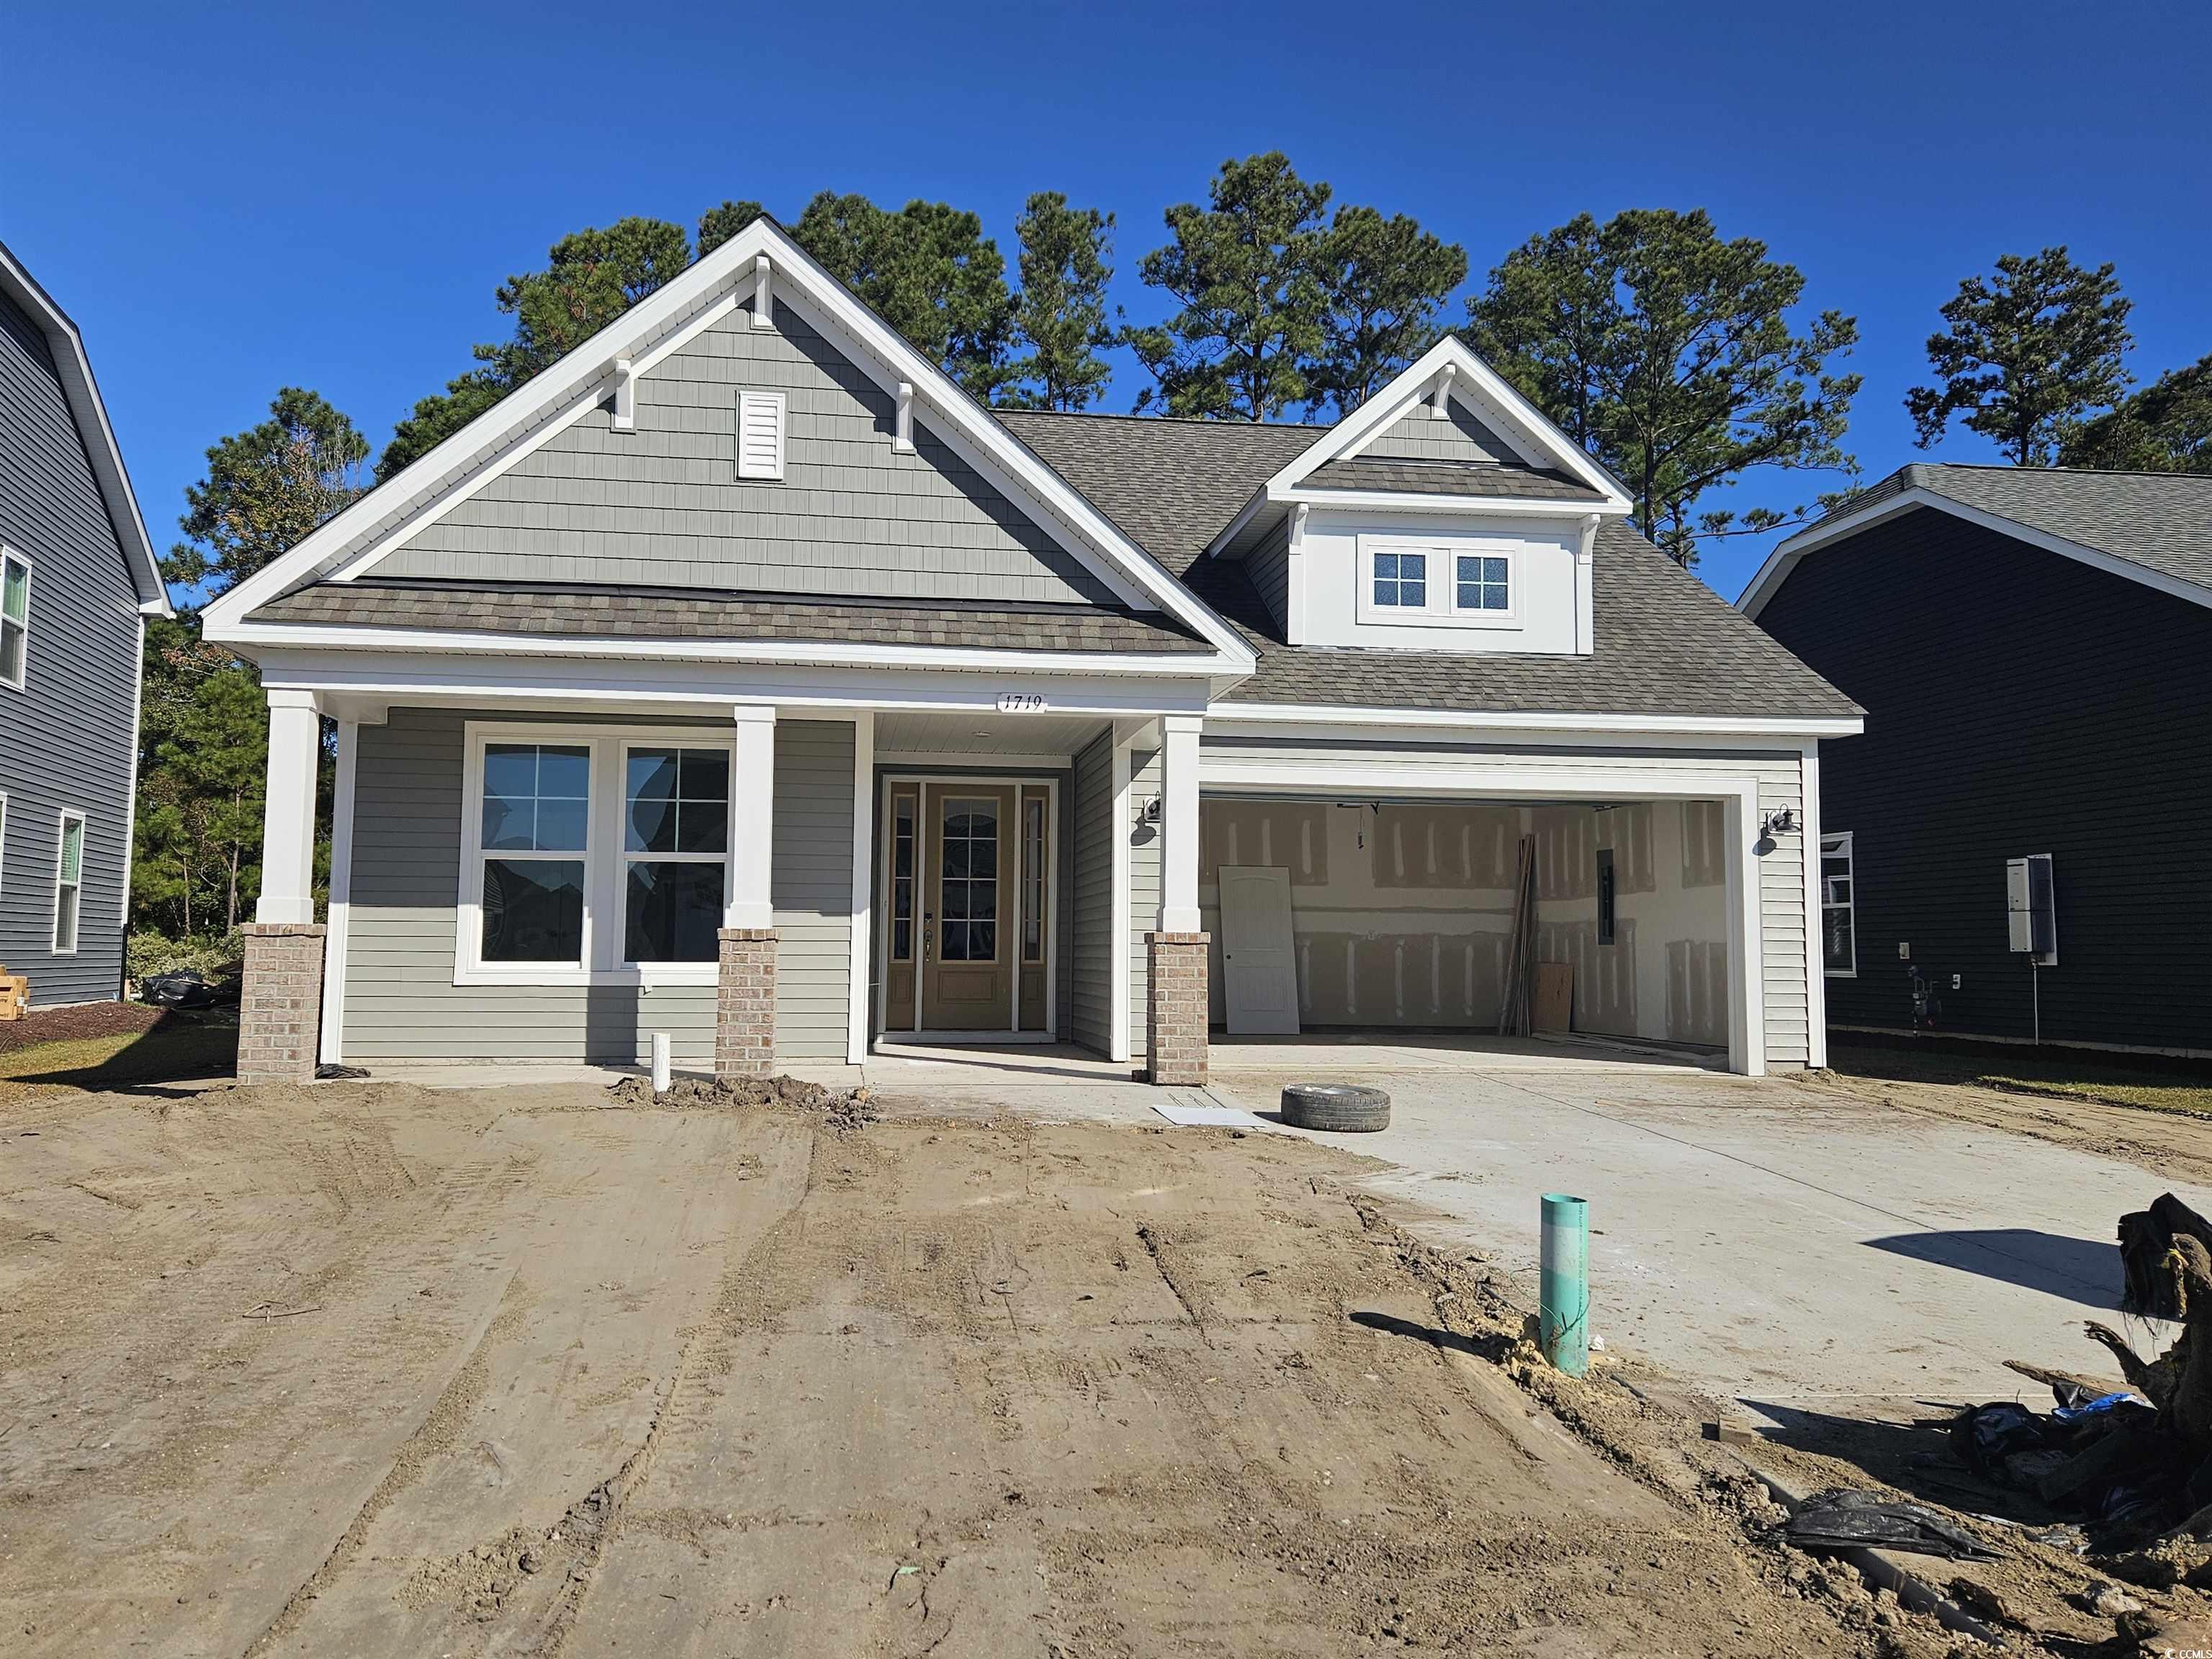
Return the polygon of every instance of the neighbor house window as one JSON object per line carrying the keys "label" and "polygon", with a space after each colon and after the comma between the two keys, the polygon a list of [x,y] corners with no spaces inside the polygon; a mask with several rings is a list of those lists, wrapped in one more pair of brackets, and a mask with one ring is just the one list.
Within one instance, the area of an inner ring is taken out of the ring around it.
{"label": "neighbor house window", "polygon": [[1820,889],[1823,961],[1826,972],[1832,976],[1856,976],[1854,896],[1853,836],[1850,831],[1821,836]]}
{"label": "neighbor house window", "polygon": [[80,814],[65,812],[60,817],[52,948],[57,954],[73,954],[77,949],[86,819]]}
{"label": "neighbor house window", "polygon": [[1458,611],[1503,612],[1510,611],[1510,562],[1504,556],[1460,554],[1456,557],[1455,605]]}
{"label": "neighbor house window", "polygon": [[29,560],[11,550],[0,550],[0,681],[16,689],[23,688],[27,678],[29,617],[28,599],[31,570]]}
{"label": "neighbor house window", "polygon": [[1396,551],[1377,551],[1373,556],[1372,592],[1374,604],[1378,607],[1420,610],[1427,608],[1427,555],[1420,552]]}
{"label": "neighbor house window", "polygon": [[483,755],[481,825],[481,957],[484,963],[536,963],[582,965],[592,758],[589,746],[498,742],[487,744]]}
{"label": "neighbor house window", "polygon": [[625,962],[635,963],[716,961],[725,908],[731,755],[727,749],[641,746],[626,750],[624,807],[625,890]]}

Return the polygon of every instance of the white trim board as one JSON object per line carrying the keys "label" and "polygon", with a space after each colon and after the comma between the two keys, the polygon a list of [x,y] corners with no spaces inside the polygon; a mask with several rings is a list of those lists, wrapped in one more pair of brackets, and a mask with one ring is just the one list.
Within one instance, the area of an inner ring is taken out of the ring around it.
{"label": "white trim board", "polygon": [[1803,531],[1777,546],[1736,601],[1736,609],[1755,620],[1806,554],[1920,507],[1932,508],[1976,526],[2140,584],[2197,605],[2212,607],[2212,588],[2198,585],[1985,510],[1978,508],[1917,485],[1839,518]]}
{"label": "white trim board", "polygon": [[901,384],[913,386],[935,432],[995,483],[1004,479],[1075,535],[1068,550],[1117,591],[1141,596],[1194,630],[1214,647],[1215,667],[1249,673],[1257,661],[1241,637],[1090,501],[1065,482],[932,362],[873,313],[769,219],[752,224],[373,492],[322,526],[282,557],[212,602],[204,615],[209,638],[249,643],[234,631],[256,606],[355,557],[366,538],[392,535],[464,480],[507,464],[519,434],[541,443],[540,428],[551,422],[577,420],[612,389],[616,362],[627,359],[634,374],[650,373],[656,358],[753,291],[757,260],[765,256],[781,276],[775,299],[847,347],[855,362],[895,397]]}

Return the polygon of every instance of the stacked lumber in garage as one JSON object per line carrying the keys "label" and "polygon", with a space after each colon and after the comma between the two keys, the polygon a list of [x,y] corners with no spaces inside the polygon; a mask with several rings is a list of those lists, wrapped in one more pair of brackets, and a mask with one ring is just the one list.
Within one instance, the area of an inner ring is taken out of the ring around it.
{"label": "stacked lumber in garage", "polygon": [[1512,922],[1503,984],[1498,1032],[1502,1036],[1527,1036],[1531,1031],[1536,960],[1536,840],[1532,835],[1520,838]]}

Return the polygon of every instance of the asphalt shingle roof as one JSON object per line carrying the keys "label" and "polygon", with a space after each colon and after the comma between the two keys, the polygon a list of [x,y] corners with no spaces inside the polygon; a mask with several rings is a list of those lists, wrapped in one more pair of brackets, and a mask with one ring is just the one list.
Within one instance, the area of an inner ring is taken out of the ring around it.
{"label": "asphalt shingle roof", "polygon": [[1233,626],[1261,658],[1257,672],[1226,694],[1234,702],[1496,712],[1834,718],[1858,714],[1858,708],[1707,586],[1617,519],[1601,524],[1595,549],[1595,650],[1589,657],[1287,646],[1241,563],[1204,558],[1204,550],[1266,481],[1322,434],[1316,428],[1000,411],[999,418]]}
{"label": "asphalt shingle roof", "polygon": [[1085,605],[986,606],[919,604],[886,599],[842,601],[807,597],[732,594],[709,591],[481,583],[430,578],[379,580],[371,576],[347,583],[317,583],[269,602],[254,611],[255,622],[605,638],[698,639],[863,643],[1030,651],[1153,653],[1208,653],[1212,647],[1163,615],[1139,616]]}
{"label": "asphalt shingle roof", "polygon": [[1554,471],[1471,462],[1358,457],[1324,463],[1306,478],[1307,486],[1321,489],[1540,500],[1596,503],[1603,500],[1601,494]]}
{"label": "asphalt shingle roof", "polygon": [[1836,507],[1819,522],[1825,524],[1916,488],[2181,580],[2212,588],[2212,476],[1917,463],[1909,465]]}

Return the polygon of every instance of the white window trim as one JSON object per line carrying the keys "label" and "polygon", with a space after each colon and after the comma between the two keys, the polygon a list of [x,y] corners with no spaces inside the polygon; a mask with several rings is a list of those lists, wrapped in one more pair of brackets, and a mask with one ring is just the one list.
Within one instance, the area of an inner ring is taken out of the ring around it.
{"label": "white window trim", "polygon": [[[1853,850],[1853,832],[1822,832],[1819,841],[1821,871],[1818,902],[1822,927],[1816,944],[1823,959],[1824,978],[1856,978],[1856,863]],[[1850,915],[1852,959],[1849,969],[1830,967],[1826,964],[1826,915],[1830,909],[1844,908]],[[1826,895],[1826,860],[1838,855],[1846,860],[1850,896],[1841,905],[1831,904]]]}
{"label": "white window trim", "polygon": [[[84,866],[89,853],[89,819],[83,811],[64,808],[58,813],[51,936],[51,954],[69,957],[77,954],[82,939],[84,904]],[[60,944],[61,895],[66,884],[63,878],[68,825],[73,821],[78,825],[80,838],[79,876],[75,886],[76,903],[73,916],[73,936],[67,948]]]}
{"label": "white window trim", "polygon": [[[781,481],[785,477],[788,412],[786,395],[782,391],[763,388],[740,388],[737,394],[736,465],[738,479],[751,481]],[[746,405],[754,400],[767,404],[774,409],[775,441],[773,471],[748,470],[744,442]]]}
{"label": "white window trim", "polygon": [[4,894],[5,854],[8,823],[9,796],[3,792],[0,792],[0,894]]}
{"label": "white window trim", "polygon": [[[21,691],[27,685],[30,651],[32,588],[34,573],[33,562],[29,556],[9,545],[0,544],[0,596],[4,596],[4,573],[6,565],[21,564],[24,574],[25,613],[21,624],[23,645],[20,670],[13,678],[0,676],[0,685]],[[0,631],[4,631],[5,621],[0,621]]]}
{"label": "white window trim", "polygon": [[[1430,537],[1362,533],[1357,538],[1355,620],[1362,625],[1441,627],[1460,629],[1517,629],[1522,627],[1522,565],[1519,544],[1496,538]],[[1410,553],[1427,555],[1426,602],[1422,609],[1378,605],[1374,599],[1374,564],[1377,553]],[[1457,603],[1457,560],[1462,555],[1505,559],[1510,608],[1503,611],[1459,608]]]}
{"label": "white window trim", "polygon": [[[718,962],[637,964],[622,961],[626,878],[622,820],[627,751],[633,747],[676,746],[729,752],[732,794],[741,785],[737,776],[735,732],[712,727],[665,728],[596,725],[469,721],[465,726],[453,981],[454,986],[712,986],[718,981]],[[578,963],[500,963],[482,960],[482,866],[487,854],[481,846],[484,750],[493,742],[588,748],[591,754],[591,799],[587,814],[582,957]],[[725,840],[725,895],[734,882],[734,830]]]}

